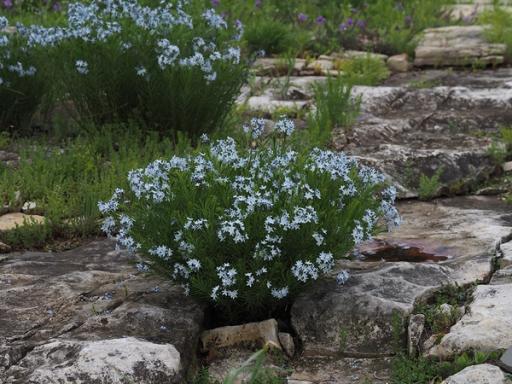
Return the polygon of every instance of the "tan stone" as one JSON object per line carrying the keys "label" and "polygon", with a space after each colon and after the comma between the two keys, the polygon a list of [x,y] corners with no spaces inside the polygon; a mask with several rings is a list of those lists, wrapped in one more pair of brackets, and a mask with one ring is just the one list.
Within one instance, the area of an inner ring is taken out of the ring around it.
{"label": "tan stone", "polygon": [[45,219],[43,216],[35,215],[29,215],[21,213],[11,213],[0,216],[0,231],[5,231],[13,229],[17,226],[21,226],[27,223],[35,223],[40,224],[44,223]]}
{"label": "tan stone", "polygon": [[264,321],[251,323],[235,326],[227,326],[205,331],[201,336],[202,349],[206,351],[230,347],[246,345],[254,345],[261,347],[268,343],[272,343],[276,348],[281,348],[278,335],[278,328],[276,319],[269,319]]}
{"label": "tan stone", "polygon": [[392,56],[387,60],[387,64],[389,69],[393,72],[405,72],[409,71],[412,67],[412,65],[409,61],[408,59],[408,55],[404,53],[404,54]]}

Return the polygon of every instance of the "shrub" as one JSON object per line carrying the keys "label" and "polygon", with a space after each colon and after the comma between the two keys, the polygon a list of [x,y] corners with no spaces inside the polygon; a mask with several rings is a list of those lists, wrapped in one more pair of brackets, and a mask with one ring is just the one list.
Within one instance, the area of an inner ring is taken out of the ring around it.
{"label": "shrub", "polygon": [[246,68],[241,62],[238,44],[242,31],[242,25],[238,22],[231,26],[211,8],[199,13],[194,5],[187,2],[163,3],[154,7],[143,5],[136,0],[95,1],[69,4],[67,21],[63,27],[44,28],[38,25],[20,29],[20,33],[25,36],[29,47],[49,47],[53,68],[59,68],[58,72],[47,75],[58,78],[62,96],[69,96],[81,119],[91,120],[98,124],[135,119],[163,134],[168,134],[176,138],[178,132],[183,132],[195,139],[203,132],[210,132],[219,127],[234,101],[245,78]]}
{"label": "shrub", "polygon": [[264,122],[254,118],[246,129],[252,136],[247,138],[248,144],[256,140],[260,145],[253,149],[237,146],[233,139],[218,140],[188,156],[155,161],[143,169],[135,169],[128,174],[130,190],[117,189],[110,201],[99,203],[100,210],[106,217],[102,228],[109,234],[116,233],[119,245],[143,255],[147,261],[145,267],[181,283],[196,298],[234,316],[250,313],[266,316],[273,311],[285,307],[301,288],[333,268],[336,259],[346,256],[353,246],[368,238],[378,229],[377,220],[384,216],[391,227],[400,220],[393,204],[395,196],[394,188],[385,188],[383,176],[371,168],[361,166],[343,154],[317,149],[304,153],[296,153],[287,146],[287,136],[293,129],[293,122],[284,119],[277,122],[274,133],[267,139],[271,144],[265,147],[260,140]]}
{"label": "shrub", "polygon": [[20,46],[21,43],[19,37],[15,34],[7,32],[8,20],[4,17],[0,17],[0,131],[26,129],[29,125],[32,117],[39,106],[46,91],[46,83],[38,65],[40,56],[37,51],[24,51]]}

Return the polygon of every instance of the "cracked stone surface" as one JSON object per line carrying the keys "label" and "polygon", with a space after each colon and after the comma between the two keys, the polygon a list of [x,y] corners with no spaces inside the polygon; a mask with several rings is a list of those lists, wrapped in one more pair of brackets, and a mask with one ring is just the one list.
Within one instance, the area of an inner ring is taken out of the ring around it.
{"label": "cracked stone surface", "polygon": [[298,297],[292,307],[291,314],[292,325],[302,340],[305,356],[334,356],[342,353],[353,356],[384,356],[393,353],[392,323],[398,319],[404,321],[411,313],[416,302],[427,297],[445,284],[466,284],[489,281],[492,271],[492,263],[500,242],[509,237],[512,230],[511,209],[498,199],[490,197],[465,197],[439,200],[435,203],[407,202],[400,204],[399,208],[405,222],[398,231],[380,236],[381,240],[399,249],[415,249],[426,254],[442,256],[447,259],[436,263],[428,262],[345,261],[339,264],[338,270],[348,269],[352,276],[344,286],[338,286],[335,280],[336,272],[324,279],[320,280]]}
{"label": "cracked stone surface", "polygon": [[[130,356],[140,355],[140,361],[148,361],[148,354],[156,357],[153,363],[158,365],[158,356],[175,356],[172,368],[162,366],[169,379],[166,383],[179,383],[188,368],[194,364],[195,350],[202,326],[203,310],[177,287],[162,279],[138,274],[132,263],[135,259],[125,252],[115,250],[114,244],[107,240],[99,240],[73,250],[59,253],[26,252],[7,254],[0,264],[0,382],[12,384],[27,383],[39,361],[45,369],[51,369],[52,364],[58,365],[62,354],[69,350],[77,351],[66,363],[77,366],[81,364],[82,352],[101,346],[101,350],[108,351],[108,344],[100,342],[127,337],[138,338],[131,344],[133,349]],[[125,377],[144,384],[144,373],[139,370],[130,370]],[[83,383],[96,383],[96,381],[83,381]],[[48,349],[52,351],[51,357],[47,353]]]}
{"label": "cracked stone surface", "polygon": [[[402,197],[417,197],[421,175],[431,177],[438,172],[440,185],[433,195],[460,194],[477,189],[479,185],[499,170],[488,151],[492,144],[492,136],[500,127],[512,125],[512,68],[472,72],[467,71],[433,70],[394,75],[380,87],[355,86],[352,94],[362,98],[361,113],[358,120],[349,132],[339,129],[333,131],[333,148],[357,157],[363,162],[379,169],[397,186]],[[270,113],[282,108],[301,111],[314,108],[311,85],[317,82],[325,81],[325,77],[305,76],[301,77],[291,76],[289,89],[283,88],[284,78],[258,78],[257,82],[263,88],[253,96],[248,88],[243,91],[238,103],[244,103],[249,110]]]}
{"label": "cracked stone surface", "polygon": [[489,352],[508,349],[512,344],[512,284],[504,284],[500,285],[478,285],[474,293],[474,301],[470,304],[468,312],[450,330],[441,340],[439,344],[435,346],[429,351],[428,355],[443,358],[449,358],[466,351],[476,351]]}

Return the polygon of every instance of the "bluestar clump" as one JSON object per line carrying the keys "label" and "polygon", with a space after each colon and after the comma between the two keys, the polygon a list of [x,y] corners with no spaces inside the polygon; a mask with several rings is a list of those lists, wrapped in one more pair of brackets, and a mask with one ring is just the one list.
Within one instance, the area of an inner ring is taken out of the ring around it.
{"label": "bluestar clump", "polygon": [[[106,217],[102,229],[110,236],[116,236],[119,246],[141,254],[146,258],[144,266],[181,284],[196,298],[223,308],[242,308],[247,311],[267,309],[271,310],[287,304],[302,287],[334,269],[336,260],[347,256],[354,246],[368,239],[384,223],[390,229],[399,224],[400,218],[394,205],[395,189],[386,185],[382,174],[343,154],[317,148],[305,153],[296,152],[287,145],[287,137],[294,129],[293,122],[285,119],[277,122],[271,136],[273,145],[262,145],[263,122],[255,118],[245,129],[249,141],[256,140],[261,145],[244,148],[228,137],[198,148],[196,153],[186,156],[154,161],[145,168],[131,171],[128,176],[129,190],[115,190],[111,200],[99,203],[100,210]],[[342,285],[349,277],[343,270],[336,278]]]}
{"label": "bluestar clump", "polygon": [[81,118],[93,119],[97,124],[120,120],[136,119],[164,133],[176,135],[179,130],[197,139],[201,133],[211,131],[219,126],[236,97],[245,78],[246,66],[241,62],[239,42],[243,32],[243,27],[239,20],[226,20],[213,9],[199,11],[193,2],[182,0],[160,2],[153,7],[140,0],[94,0],[85,2],[69,3],[66,23],[61,26],[44,27],[39,25],[24,26],[17,24],[17,32],[26,40],[25,49],[44,48],[48,53],[47,75],[55,79],[60,87],[61,97],[70,97]]}
{"label": "bluestar clump", "polygon": [[39,105],[45,92],[45,84],[41,76],[38,72],[36,65],[40,56],[35,52],[29,52],[20,48],[20,40],[18,35],[8,31],[9,23],[7,18],[0,16],[0,131],[7,129],[15,129],[24,128],[30,121],[31,117]]}

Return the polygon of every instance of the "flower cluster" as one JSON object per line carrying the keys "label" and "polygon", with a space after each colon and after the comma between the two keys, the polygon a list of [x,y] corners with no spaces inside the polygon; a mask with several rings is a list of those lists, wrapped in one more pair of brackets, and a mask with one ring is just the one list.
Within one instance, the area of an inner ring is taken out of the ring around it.
{"label": "flower cluster", "polygon": [[[110,236],[115,236],[121,244],[146,256],[148,265],[180,283],[197,298],[222,306],[239,306],[243,308],[270,307],[286,303],[306,284],[335,269],[336,259],[346,257],[355,245],[369,238],[385,222],[389,228],[399,224],[399,216],[394,204],[396,193],[393,187],[386,187],[383,176],[371,168],[359,165],[355,159],[327,150],[315,149],[308,153],[298,153],[286,146],[286,140],[272,147],[240,148],[231,137],[200,147],[195,155],[154,161],[145,168],[132,171],[129,176],[130,191],[117,190],[110,201],[100,203],[100,208],[106,217],[104,228]],[[293,131],[293,121],[282,119],[276,123],[275,136],[282,139]],[[248,137],[252,140],[261,134],[263,123],[255,118],[246,129]],[[336,279],[340,285],[348,280],[348,273],[341,270]]]}

